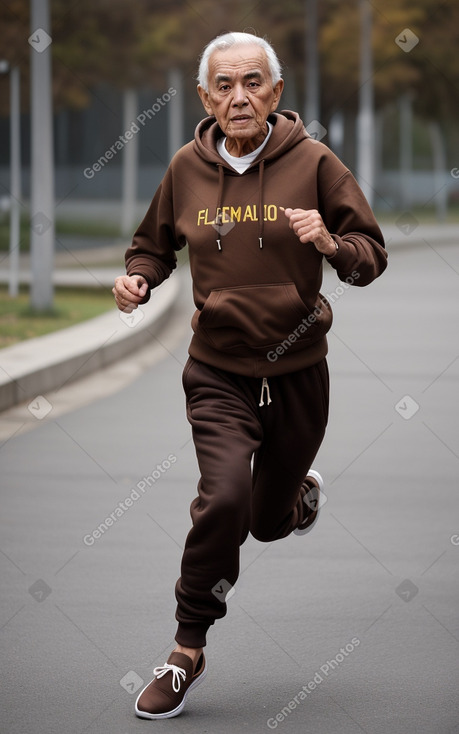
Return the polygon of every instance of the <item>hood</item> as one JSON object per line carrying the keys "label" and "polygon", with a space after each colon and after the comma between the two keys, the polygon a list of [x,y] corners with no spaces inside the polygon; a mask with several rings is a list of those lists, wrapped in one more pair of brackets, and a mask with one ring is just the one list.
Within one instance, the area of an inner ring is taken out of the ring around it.
{"label": "hood", "polygon": [[[224,134],[214,116],[207,117],[198,124],[195,131],[194,150],[202,159],[218,168],[218,186],[215,209],[214,228],[217,233],[216,241],[218,249],[222,251],[221,235],[224,223],[221,219],[221,211],[224,193],[224,183],[225,175],[243,176],[258,167],[259,183],[259,211],[263,211],[263,180],[265,163],[275,160],[309,136],[297,112],[286,110],[277,113],[273,113],[267,117],[273,128],[270,138],[260,154],[244,173],[238,173],[220,156],[217,150],[217,142]],[[263,218],[260,217],[258,236],[258,246],[263,249]]]}
{"label": "hood", "polygon": [[[261,159],[267,162],[275,159],[309,136],[297,112],[287,110],[283,110],[278,113],[273,113],[268,116],[268,121],[274,126],[270,139],[260,155]],[[217,140],[225,135],[213,115],[202,120],[195,129],[194,147],[199,156],[208,162],[218,165],[223,165],[231,172],[241,176],[223,161],[217,151]],[[260,159],[258,157],[251,167],[256,166]]]}

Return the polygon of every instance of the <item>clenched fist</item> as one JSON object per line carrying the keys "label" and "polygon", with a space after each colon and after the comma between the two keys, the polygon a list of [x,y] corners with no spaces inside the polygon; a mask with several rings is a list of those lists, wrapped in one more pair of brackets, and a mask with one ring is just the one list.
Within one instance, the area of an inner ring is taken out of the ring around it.
{"label": "clenched fist", "polygon": [[115,297],[116,304],[120,310],[126,313],[130,313],[137,308],[144,298],[147,293],[149,286],[144,276],[138,275],[129,276],[125,275],[116,278],[112,291]]}
{"label": "clenched fist", "polygon": [[302,243],[312,242],[318,251],[328,257],[332,256],[336,251],[336,244],[327,229],[319,212],[315,209],[307,210],[286,208],[284,212],[289,221],[289,225],[298,237]]}

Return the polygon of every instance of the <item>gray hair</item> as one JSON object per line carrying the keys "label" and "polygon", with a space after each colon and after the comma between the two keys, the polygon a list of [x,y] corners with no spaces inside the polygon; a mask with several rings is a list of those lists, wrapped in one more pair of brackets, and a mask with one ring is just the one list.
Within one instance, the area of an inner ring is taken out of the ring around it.
{"label": "gray hair", "polygon": [[219,36],[212,40],[205,48],[201,56],[198,73],[198,83],[208,92],[208,74],[209,60],[212,54],[218,50],[226,50],[232,46],[241,45],[257,45],[264,49],[266,54],[271,74],[273,88],[282,77],[281,66],[277,56],[273,48],[265,39],[249,33],[241,32],[230,32]]}

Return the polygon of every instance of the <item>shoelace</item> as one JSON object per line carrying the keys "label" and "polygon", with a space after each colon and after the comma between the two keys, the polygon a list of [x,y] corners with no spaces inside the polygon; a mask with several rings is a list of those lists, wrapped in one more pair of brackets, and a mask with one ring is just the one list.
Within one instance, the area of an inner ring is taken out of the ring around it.
{"label": "shoelace", "polygon": [[153,672],[156,677],[159,678],[163,677],[167,672],[171,671],[173,675],[172,684],[173,690],[177,693],[179,692],[181,683],[180,679],[181,677],[184,682],[186,678],[186,671],[183,669],[173,664],[164,663],[165,665],[154,668]]}

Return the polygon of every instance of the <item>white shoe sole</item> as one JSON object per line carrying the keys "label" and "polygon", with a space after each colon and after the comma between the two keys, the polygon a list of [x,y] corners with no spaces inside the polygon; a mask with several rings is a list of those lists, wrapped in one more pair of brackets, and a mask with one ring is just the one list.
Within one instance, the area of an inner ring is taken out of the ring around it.
{"label": "white shoe sole", "polygon": [[[303,529],[298,528],[293,531],[295,535],[302,535],[306,534],[312,530],[317,522],[319,517],[320,509],[320,499],[319,502],[319,506],[317,509],[316,515],[312,523],[307,527]],[[322,492],[324,487],[324,482],[322,477],[317,471],[310,469],[307,476],[315,479],[319,487],[319,492]]]}

